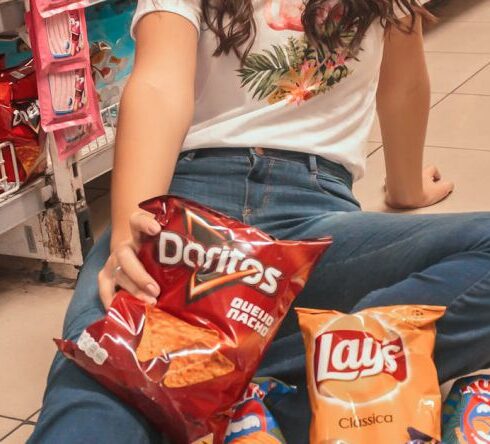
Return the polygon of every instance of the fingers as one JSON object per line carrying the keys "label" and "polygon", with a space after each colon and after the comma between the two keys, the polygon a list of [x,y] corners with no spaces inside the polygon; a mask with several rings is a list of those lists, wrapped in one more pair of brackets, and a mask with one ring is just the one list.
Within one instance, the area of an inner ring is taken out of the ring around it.
{"label": "fingers", "polygon": [[454,183],[447,181],[440,181],[434,183],[434,191],[432,195],[432,201],[428,204],[432,205],[437,203],[445,199],[451,194],[454,189]]}
{"label": "fingers", "polygon": [[[116,253],[117,262],[121,268],[122,271],[138,290],[138,292],[146,294],[149,298],[155,298],[159,296],[160,288],[156,282],[147,272],[137,257],[135,252],[129,244],[118,249]],[[127,290],[131,292],[128,288]]]}
{"label": "fingers", "polygon": [[123,288],[135,297],[148,304],[152,305],[156,304],[156,298],[148,295],[144,292],[140,290],[134,282],[125,274],[121,268],[116,271],[115,276],[115,284],[116,284]]}
{"label": "fingers", "polygon": [[160,224],[152,216],[147,213],[137,212],[132,214],[129,221],[132,234],[133,238],[136,243],[139,243],[143,235],[156,236],[161,230]]}
{"label": "fingers", "polygon": [[431,178],[432,178],[434,182],[440,181],[441,179],[441,174],[439,170],[436,166],[430,166],[425,169],[425,173]]}

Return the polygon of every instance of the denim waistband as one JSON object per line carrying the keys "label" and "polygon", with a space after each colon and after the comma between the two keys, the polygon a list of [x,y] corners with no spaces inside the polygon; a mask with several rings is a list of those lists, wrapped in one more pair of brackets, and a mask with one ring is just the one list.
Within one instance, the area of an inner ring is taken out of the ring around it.
{"label": "denim waistband", "polygon": [[190,160],[196,158],[209,157],[250,156],[257,155],[263,157],[273,158],[304,163],[310,171],[315,173],[320,170],[325,173],[330,174],[340,179],[350,188],[352,188],[353,179],[352,175],[343,165],[326,159],[317,155],[300,152],[277,149],[261,148],[226,147],[224,148],[203,148],[186,151],[180,154],[179,159],[186,158]]}

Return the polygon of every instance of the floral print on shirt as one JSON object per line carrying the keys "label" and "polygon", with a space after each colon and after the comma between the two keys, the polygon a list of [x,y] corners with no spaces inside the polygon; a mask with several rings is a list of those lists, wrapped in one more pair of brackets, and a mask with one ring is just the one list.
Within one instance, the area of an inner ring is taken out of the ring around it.
{"label": "floral print on shirt", "polygon": [[[286,45],[273,45],[271,50],[266,49],[259,53],[250,53],[246,58],[243,65],[238,71],[242,87],[247,87],[252,94],[254,99],[261,100],[265,99],[272,104],[283,100],[299,105],[312,98],[329,90],[353,72],[345,63],[350,58],[342,51],[330,52],[325,48],[317,48],[310,45],[304,33],[300,37],[290,36]],[[298,31],[302,29],[300,19],[302,7],[302,0],[267,0],[265,11],[265,18],[270,28],[276,30],[291,30]],[[330,9],[325,8],[318,20],[324,20]],[[342,37],[347,40],[353,36],[352,31]],[[332,7],[336,2],[332,1]]]}

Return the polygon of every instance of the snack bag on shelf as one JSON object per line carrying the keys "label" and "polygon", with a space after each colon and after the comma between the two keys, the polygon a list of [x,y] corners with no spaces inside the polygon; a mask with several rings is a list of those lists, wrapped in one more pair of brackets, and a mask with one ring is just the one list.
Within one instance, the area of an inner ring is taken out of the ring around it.
{"label": "snack bag on shelf", "polygon": [[57,147],[58,155],[61,161],[75,154],[83,148],[93,142],[100,137],[104,136],[105,134],[104,128],[99,118],[94,122],[70,127],[54,131],[54,136]]}
{"label": "snack bag on shelf", "polygon": [[32,54],[29,47],[25,43],[17,32],[11,31],[13,32],[4,32],[0,33],[0,70],[4,70],[9,68],[13,68],[26,62],[32,58]]}
{"label": "snack bag on shelf", "polygon": [[[102,125],[97,95],[91,73],[88,48],[86,44],[86,32],[84,23],[78,30],[80,34],[77,38],[71,36],[68,50],[73,52],[73,48],[83,46],[79,53],[79,57],[72,57],[62,62],[51,58],[54,53],[48,52],[53,50],[59,54],[66,45],[61,43],[49,46],[47,39],[44,46],[39,42],[43,35],[36,32],[36,13],[34,9],[26,14],[26,22],[34,54],[34,62],[36,67],[39,102],[41,113],[41,125],[45,131],[56,131],[71,127],[91,124],[98,128]],[[59,42],[67,41],[64,28],[60,27],[60,35]],[[38,17],[43,23],[48,21]],[[73,14],[80,13],[74,10]]]}
{"label": "snack bag on shelf", "polygon": [[443,307],[413,305],[370,308],[355,314],[344,314],[329,310],[296,309],[306,348],[306,364],[310,402],[313,415],[310,430],[310,444],[320,444],[330,442],[341,442],[347,444],[395,443],[409,443],[436,442],[440,437],[441,397],[436,370],[432,357],[436,333],[435,322],[446,312]]}
{"label": "snack bag on shelf", "polygon": [[47,18],[52,16],[63,12],[81,9],[86,8],[104,0],[34,0],[36,7],[43,18]]}
{"label": "snack bag on shelf", "polygon": [[[37,93],[35,73],[32,60],[12,69],[0,71],[0,143],[9,142],[14,145],[14,153],[12,153],[10,146],[4,145],[1,150],[1,157],[3,158],[7,185],[19,182],[24,183],[43,173],[46,167],[46,152],[44,146],[45,136],[40,127],[40,117],[37,99]],[[0,193],[6,191],[5,184],[1,186]]]}
{"label": "snack bag on shelf", "polygon": [[89,45],[87,41],[87,30],[84,10],[82,9],[67,11],[45,18],[41,16],[35,2],[31,2],[31,10],[29,14],[29,30],[30,34],[35,33],[35,45],[34,52],[37,56],[39,60],[38,64],[39,66],[38,71],[44,71],[54,62],[61,63],[65,62],[73,63],[83,61],[89,61]]}
{"label": "snack bag on shelf", "polygon": [[161,294],[156,306],[147,306],[123,290],[117,294],[105,318],[88,327],[77,342],[57,340],[60,350],[104,385],[141,411],[176,444],[204,443],[222,444],[236,404],[241,398],[257,368],[264,353],[277,331],[293,300],[303,288],[316,262],[331,243],[330,239],[306,241],[277,241],[259,230],[196,203],[172,196],[166,196],[145,201],[140,207],[153,214],[162,227],[160,233],[143,241],[138,257],[160,286]]}
{"label": "snack bag on shelf", "polygon": [[490,375],[485,375],[472,376],[462,378],[455,382],[445,402],[443,412],[443,444],[483,444],[490,443]]}
{"label": "snack bag on shelf", "polygon": [[224,444],[287,444],[276,421],[266,406],[266,400],[273,398],[276,399],[295,392],[295,388],[273,378],[255,378],[249,385],[241,401],[235,408],[235,412],[226,432]]}
{"label": "snack bag on shelf", "polygon": [[86,12],[90,45],[90,55],[93,75],[102,109],[119,101],[124,85],[133,67],[135,44],[128,31],[136,5],[134,1],[113,1],[109,0],[90,8]]}

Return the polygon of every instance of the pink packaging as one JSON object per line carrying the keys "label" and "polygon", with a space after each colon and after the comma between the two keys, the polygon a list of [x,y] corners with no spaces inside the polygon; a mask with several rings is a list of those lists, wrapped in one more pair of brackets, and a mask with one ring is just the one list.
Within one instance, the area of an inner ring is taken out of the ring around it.
{"label": "pink packaging", "polygon": [[70,156],[75,154],[82,148],[105,134],[104,128],[100,119],[96,119],[93,123],[84,124],[70,127],[55,131],[54,130],[54,135],[57,147],[58,155],[60,160],[64,160]]}
{"label": "pink packaging", "polygon": [[[88,54],[88,51],[81,51],[80,57],[74,57],[62,62],[56,61],[45,61],[48,44],[40,45],[38,40],[39,36],[34,25],[34,13],[29,11],[26,15],[26,22],[29,32],[37,76],[37,82],[39,101],[41,112],[41,125],[45,131],[53,131],[65,128],[93,123],[101,119],[100,115],[97,95],[92,77],[89,58],[85,59],[83,55]],[[51,51],[48,57],[52,57]]]}
{"label": "pink packaging", "polygon": [[62,63],[66,62],[73,63],[80,61],[90,61],[89,45],[87,41],[87,33],[84,9],[66,11],[44,18],[41,16],[36,3],[32,1],[30,14],[29,31],[30,35],[35,34],[36,48],[36,52],[38,56],[40,70],[44,71],[51,63],[55,62]]}
{"label": "pink packaging", "polygon": [[85,8],[98,2],[102,0],[38,0],[34,0],[37,8],[41,16],[45,18],[52,16],[61,12],[80,9]]}

